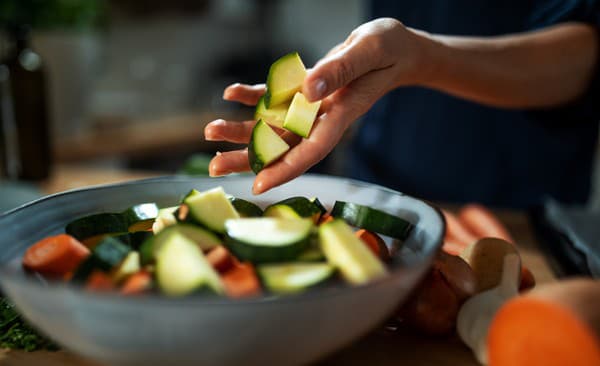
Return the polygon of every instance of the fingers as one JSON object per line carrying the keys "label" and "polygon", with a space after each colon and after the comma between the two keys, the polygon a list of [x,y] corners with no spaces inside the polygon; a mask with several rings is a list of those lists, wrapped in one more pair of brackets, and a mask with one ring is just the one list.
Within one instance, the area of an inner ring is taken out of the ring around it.
{"label": "fingers", "polygon": [[266,88],[264,84],[249,85],[245,84],[236,83],[229,86],[224,90],[223,99],[230,101],[234,101],[242,103],[249,106],[255,106],[260,98],[265,92]]}
{"label": "fingers", "polygon": [[204,130],[205,139],[209,141],[226,141],[234,143],[248,143],[250,139],[252,131],[256,121],[246,121],[240,122],[226,121],[222,119],[218,119],[207,124]]}
{"label": "fingers", "polygon": [[309,101],[313,102],[324,98],[332,93],[336,90],[342,88],[361,76],[376,68],[378,62],[377,57],[370,52],[371,48],[365,38],[357,38],[350,44],[336,47],[330,54],[316,64],[308,73],[303,85],[302,91]]}
{"label": "fingers", "polygon": [[250,171],[247,148],[242,150],[238,150],[221,153],[218,153],[211,161],[209,165],[209,176],[214,177],[221,176],[238,172]]}

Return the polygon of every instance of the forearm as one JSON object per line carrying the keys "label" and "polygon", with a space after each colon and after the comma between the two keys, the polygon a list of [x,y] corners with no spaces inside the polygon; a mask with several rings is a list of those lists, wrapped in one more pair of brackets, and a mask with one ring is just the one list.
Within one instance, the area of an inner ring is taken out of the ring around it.
{"label": "forearm", "polygon": [[539,31],[514,35],[486,38],[439,36],[431,36],[423,61],[428,65],[421,85],[484,104],[500,107],[513,108],[530,108],[555,106],[567,103],[575,99],[585,91],[598,63],[598,33],[593,27],[579,23],[566,23]]}

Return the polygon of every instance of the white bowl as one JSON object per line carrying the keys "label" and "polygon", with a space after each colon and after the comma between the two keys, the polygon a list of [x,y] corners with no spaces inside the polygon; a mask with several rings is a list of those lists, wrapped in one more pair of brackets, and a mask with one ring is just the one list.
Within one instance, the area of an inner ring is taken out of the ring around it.
{"label": "white bowl", "polygon": [[[75,190],[46,197],[16,209],[0,217],[0,286],[29,321],[62,346],[85,357],[113,365],[241,365],[298,365],[314,361],[350,343],[382,323],[406,297],[426,271],[441,243],[444,230],[443,220],[437,210],[422,201],[382,187],[346,179],[325,176],[305,175],[260,196],[252,196],[250,192],[253,176],[218,178],[168,177]],[[67,222],[84,215],[108,211],[118,211],[141,202],[155,202],[163,206],[173,205],[192,188],[203,190],[220,185],[228,193],[263,205],[293,196],[317,197],[330,208],[337,199],[367,205],[405,218],[416,226],[399,251],[394,253],[390,276],[364,286],[316,289],[299,295],[278,298],[270,297],[239,301],[224,299],[189,298],[172,299],[155,296],[142,299],[121,297],[117,295],[88,293],[64,284],[45,284],[24,275],[20,265],[21,256],[29,245],[46,236],[62,232]]]}

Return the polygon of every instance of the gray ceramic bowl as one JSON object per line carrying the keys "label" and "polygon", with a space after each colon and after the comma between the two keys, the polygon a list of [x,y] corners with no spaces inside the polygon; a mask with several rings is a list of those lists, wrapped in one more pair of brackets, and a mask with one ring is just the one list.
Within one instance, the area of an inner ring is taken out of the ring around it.
{"label": "gray ceramic bowl", "polygon": [[[442,218],[436,210],[421,201],[382,187],[340,178],[306,175],[259,197],[251,196],[252,175],[217,179],[178,177],[169,177],[76,190],[43,198],[14,210],[0,217],[0,285],[28,320],[64,347],[82,355],[101,362],[118,365],[200,364],[205,365],[297,365],[314,361],[346,345],[380,324],[408,294],[425,272],[440,245],[444,228]],[[62,232],[66,223],[79,216],[106,211],[119,211],[137,203],[154,202],[164,206],[173,205],[191,188],[202,190],[222,185],[227,193],[254,201],[262,205],[295,195],[317,197],[330,208],[336,199],[372,206],[403,217],[415,224],[415,228],[400,251],[395,253],[390,276],[364,286],[317,289],[300,295],[278,298],[273,297],[242,301],[195,298],[172,299],[157,297],[140,299],[88,293],[67,285],[43,283],[25,276],[20,267],[20,258],[28,246],[46,236]]]}

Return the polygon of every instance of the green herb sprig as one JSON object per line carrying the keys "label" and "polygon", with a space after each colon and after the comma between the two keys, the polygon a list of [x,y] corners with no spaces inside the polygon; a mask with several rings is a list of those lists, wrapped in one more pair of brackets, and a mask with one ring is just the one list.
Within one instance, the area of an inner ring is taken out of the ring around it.
{"label": "green herb sprig", "polygon": [[43,349],[50,350],[57,350],[58,348],[54,343],[38,333],[38,332],[26,323],[16,309],[14,305],[5,298],[0,297],[0,348],[17,349],[25,350],[29,352]]}

